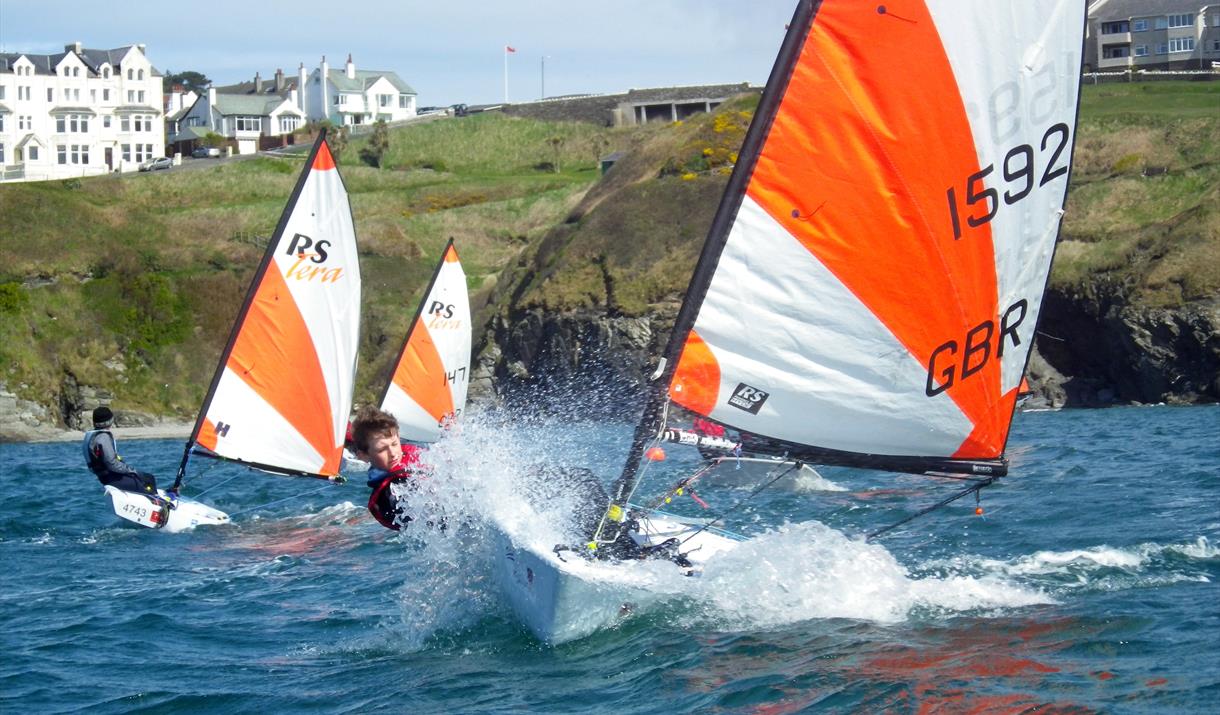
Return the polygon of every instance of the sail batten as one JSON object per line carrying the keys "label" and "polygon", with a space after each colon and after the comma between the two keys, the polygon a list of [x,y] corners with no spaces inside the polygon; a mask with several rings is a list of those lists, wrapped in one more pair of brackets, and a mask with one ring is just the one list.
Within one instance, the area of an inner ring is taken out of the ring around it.
{"label": "sail batten", "polygon": [[331,476],[338,474],[346,422],[352,403],[359,334],[360,280],[354,224],[346,190],[323,136],[318,137],[255,275],[199,413],[179,471],[180,484],[190,452],[197,445],[213,456],[284,474]]}

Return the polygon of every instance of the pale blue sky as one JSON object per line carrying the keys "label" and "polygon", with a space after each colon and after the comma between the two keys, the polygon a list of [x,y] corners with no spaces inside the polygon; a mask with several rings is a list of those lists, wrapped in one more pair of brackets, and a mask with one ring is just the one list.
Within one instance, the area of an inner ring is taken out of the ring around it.
{"label": "pale blue sky", "polygon": [[579,0],[377,0],[344,2],[307,0],[289,3],[225,0],[191,3],[150,2],[129,0],[0,0],[0,51],[52,53],[77,40],[92,48],[105,49],[143,43],[153,64],[161,71],[197,70],[220,85],[251,79],[257,70],[266,76],[279,67],[292,76],[301,61],[311,70],[324,54],[332,68],[343,63],[350,52],[359,69],[394,70],[418,91],[420,106],[503,101],[505,43],[518,49],[509,59],[509,101],[537,100],[542,87],[544,54],[546,95],[619,92],[632,88],[749,81],[764,84],[795,6],[794,0],[617,0],[598,2]]}

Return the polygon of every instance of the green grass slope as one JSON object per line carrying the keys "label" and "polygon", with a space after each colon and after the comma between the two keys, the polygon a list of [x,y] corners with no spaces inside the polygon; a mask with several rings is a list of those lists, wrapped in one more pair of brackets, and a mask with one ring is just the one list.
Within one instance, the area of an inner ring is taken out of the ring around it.
{"label": "green grass slope", "polygon": [[[0,186],[0,380],[21,397],[64,409],[65,385],[86,384],[108,388],[123,409],[190,417],[197,409],[250,279],[302,168],[302,158],[250,157],[198,169]],[[604,152],[633,144],[632,133],[573,123],[543,123],[489,114],[395,129],[380,168],[365,166],[358,157],[367,140],[353,140],[339,156],[356,223],[364,279],[362,364],[358,376],[358,398],[368,400],[378,393],[440,252],[449,237],[455,238],[473,289],[488,283],[527,246],[568,215],[599,176],[596,158]]]}

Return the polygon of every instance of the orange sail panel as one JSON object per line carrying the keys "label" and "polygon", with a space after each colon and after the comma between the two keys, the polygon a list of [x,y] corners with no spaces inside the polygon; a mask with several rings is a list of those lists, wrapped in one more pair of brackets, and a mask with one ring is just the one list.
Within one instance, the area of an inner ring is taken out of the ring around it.
{"label": "orange sail panel", "polygon": [[440,438],[445,428],[458,418],[464,408],[469,381],[472,329],[466,279],[455,247],[450,240],[443,253],[409,331],[382,399],[381,408],[395,416],[399,423],[400,437],[417,442],[433,442]]}
{"label": "orange sail panel", "polygon": [[330,476],[338,473],[346,423],[351,410],[359,335],[360,277],[354,227],[346,191],[325,141],[319,139],[265,254],[201,414],[193,441],[219,456],[286,473]]}
{"label": "orange sail panel", "polygon": [[939,458],[994,459],[1003,455],[1021,373],[1027,360],[1065,197],[1076,111],[1084,8],[1083,0],[1035,0],[1019,3],[966,3],[910,0],[881,4],[824,0],[786,60],[790,70],[740,197],[722,238],[722,246],[670,384],[671,398],[701,414],[758,435],[842,452]]}

